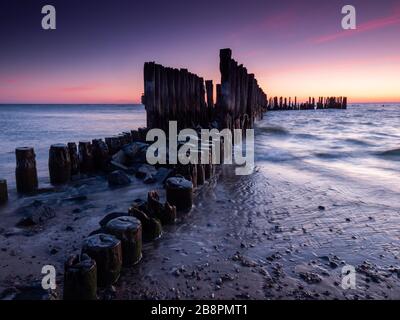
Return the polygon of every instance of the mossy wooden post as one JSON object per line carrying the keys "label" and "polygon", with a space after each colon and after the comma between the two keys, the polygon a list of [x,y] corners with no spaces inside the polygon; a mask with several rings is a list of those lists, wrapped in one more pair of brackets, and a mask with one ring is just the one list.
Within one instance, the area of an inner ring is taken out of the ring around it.
{"label": "mossy wooden post", "polygon": [[38,181],[36,165],[35,153],[33,148],[29,147],[23,147],[15,149],[16,159],[16,172],[15,170],[16,177],[16,181],[17,191],[20,193],[31,193],[35,191],[38,187]]}
{"label": "mossy wooden post", "polygon": [[101,234],[96,234],[89,237],[84,240],[82,248],[82,254],[86,254],[96,261],[97,269],[97,281],[99,287],[106,287],[115,283],[119,278],[122,265],[122,250],[121,241],[112,235],[100,233]]}
{"label": "mossy wooden post", "polygon": [[48,162],[50,177],[50,182],[54,185],[67,183],[71,178],[71,160],[68,146],[64,144],[54,144],[50,146],[49,155],[49,164]]}
{"label": "mossy wooden post", "polygon": [[78,153],[77,146],[75,142],[69,142],[67,145],[68,147],[71,164],[71,175],[73,176],[79,174],[80,170],[79,156]]}
{"label": "mossy wooden post", "polygon": [[193,186],[192,182],[180,177],[174,177],[167,179],[165,186],[166,186],[167,201],[172,205],[176,206],[177,210],[186,210],[191,209],[193,202]]}
{"label": "mossy wooden post", "polygon": [[96,262],[87,255],[81,255],[83,256],[76,255],[68,258],[64,265],[64,281],[63,300],[97,300],[97,271]]}
{"label": "mossy wooden post", "polygon": [[8,195],[7,180],[3,179],[0,179],[0,206],[8,201]]}
{"label": "mossy wooden post", "polygon": [[107,223],[105,229],[107,233],[113,235],[121,241],[122,247],[122,260],[124,266],[129,266],[133,265],[137,263],[141,260],[142,256],[142,227],[141,222],[137,219],[133,217],[127,216],[123,216],[113,219]]}
{"label": "mossy wooden post", "polygon": [[94,169],[93,161],[92,146],[90,142],[88,141],[80,141],[79,144],[80,167],[81,172],[86,174],[93,173]]}

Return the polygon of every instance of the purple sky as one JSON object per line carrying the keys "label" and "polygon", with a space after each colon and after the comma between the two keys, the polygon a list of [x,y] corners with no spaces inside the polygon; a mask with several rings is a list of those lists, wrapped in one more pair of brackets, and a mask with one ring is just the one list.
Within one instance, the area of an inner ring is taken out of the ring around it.
{"label": "purple sky", "polygon": [[[137,103],[143,90],[142,70],[144,61],[156,61],[166,66],[185,67],[205,78],[219,82],[218,58],[219,48],[229,47],[233,49],[233,57],[254,73],[265,91],[272,96],[276,95],[305,97],[312,96],[347,95],[352,102],[381,101],[400,101],[400,0],[307,1],[207,1],[160,1],[42,0],[2,0],[0,4],[0,103]],[[357,31],[345,31],[341,29],[341,7],[346,4],[355,5],[357,12]],[[57,12],[57,31],[41,30],[41,7],[46,4],[55,5]]]}

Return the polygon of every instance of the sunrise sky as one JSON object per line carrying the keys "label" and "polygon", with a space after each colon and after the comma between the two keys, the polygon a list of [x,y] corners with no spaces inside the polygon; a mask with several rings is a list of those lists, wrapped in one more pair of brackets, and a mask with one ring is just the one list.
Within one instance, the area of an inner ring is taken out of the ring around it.
{"label": "sunrise sky", "polygon": [[[143,87],[142,69],[144,61],[154,61],[171,67],[184,67],[206,78],[219,82],[219,48],[232,47],[234,58],[254,73],[265,92],[271,96],[348,96],[351,102],[400,102],[400,0],[394,0],[303,1],[207,0],[157,1],[121,0],[105,1],[49,0],[43,1],[1,0],[0,8],[0,103],[139,103]],[[357,31],[345,31],[341,29],[341,7],[346,4],[355,5],[357,12]],[[57,12],[57,31],[41,30],[41,7],[46,4],[55,5]]]}

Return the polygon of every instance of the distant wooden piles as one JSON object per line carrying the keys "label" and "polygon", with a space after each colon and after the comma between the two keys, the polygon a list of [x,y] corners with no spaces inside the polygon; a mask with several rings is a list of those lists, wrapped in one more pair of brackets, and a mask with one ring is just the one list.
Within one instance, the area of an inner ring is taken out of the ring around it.
{"label": "distant wooden piles", "polygon": [[326,109],[347,109],[347,97],[319,97],[316,99],[313,97],[309,97],[308,101],[299,103],[296,96],[292,101],[292,98],[275,97],[269,99],[268,104],[268,110],[274,111],[285,110],[303,110]]}

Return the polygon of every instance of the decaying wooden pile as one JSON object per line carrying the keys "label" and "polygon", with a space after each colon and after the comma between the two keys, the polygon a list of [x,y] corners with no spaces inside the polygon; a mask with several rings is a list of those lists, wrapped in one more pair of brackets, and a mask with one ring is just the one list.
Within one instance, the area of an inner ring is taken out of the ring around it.
{"label": "decaying wooden pile", "polygon": [[291,97],[287,98],[279,97],[274,97],[269,99],[268,104],[268,110],[274,111],[285,110],[303,110],[326,109],[347,109],[347,97],[319,97],[316,99],[313,97],[309,97],[308,101],[304,102],[298,102],[296,96],[292,101]]}
{"label": "decaying wooden pile", "polygon": [[177,121],[178,125],[178,129],[187,128],[193,128],[199,125],[204,125],[210,122],[213,113],[212,82],[207,81],[207,103],[205,96],[205,90],[204,79],[190,72],[186,69],[176,69],[162,66],[153,62],[148,62],[144,64],[144,90],[143,103],[145,104],[147,115],[147,128],[158,128],[168,131],[168,121]]}
{"label": "decaying wooden pile", "polygon": [[145,62],[144,67],[144,90],[143,101],[146,107],[147,119],[147,128],[160,128],[167,131],[169,121],[177,121],[178,129],[199,127],[206,128],[210,127],[212,122],[220,128],[252,128],[255,120],[261,119],[268,106],[267,96],[259,86],[253,74],[249,74],[244,66],[232,59],[232,49],[221,49],[220,54],[220,61],[221,83],[216,85],[216,103],[214,103],[214,87],[211,79],[204,82],[203,78],[191,73],[186,69],[176,69],[165,67],[154,62]]}
{"label": "decaying wooden pile", "polygon": [[232,53],[231,49],[222,49],[220,52],[220,62],[221,84],[217,86],[217,106],[216,119],[222,128],[239,129],[253,128],[255,121],[262,119],[263,115],[266,110],[268,105],[267,96],[259,86],[254,74],[249,74],[244,66],[232,59]]}

